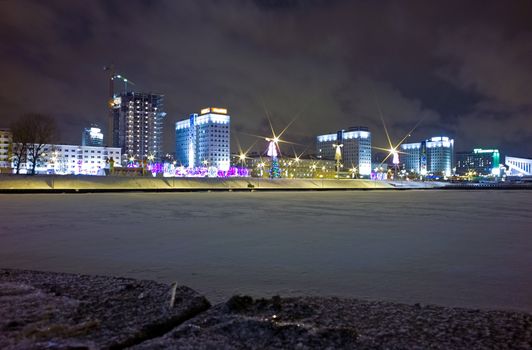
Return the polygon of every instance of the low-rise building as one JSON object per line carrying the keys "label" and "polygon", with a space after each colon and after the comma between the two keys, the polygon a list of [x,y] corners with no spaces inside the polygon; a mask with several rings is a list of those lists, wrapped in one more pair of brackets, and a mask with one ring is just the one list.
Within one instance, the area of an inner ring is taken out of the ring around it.
{"label": "low-rise building", "polygon": [[[336,175],[336,162],[333,160],[327,160],[311,158],[306,158],[302,157],[298,158],[281,157],[278,159],[281,178],[334,178]],[[249,174],[253,177],[270,177],[271,157],[257,156],[248,156],[244,161],[240,161],[237,155],[233,157],[234,167],[244,167],[249,170]],[[350,174],[341,173],[347,178]]]}
{"label": "low-rise building", "polygon": [[[101,147],[73,145],[45,145],[43,148],[43,155],[37,160],[36,173],[64,174],[103,175],[105,168],[109,168],[111,159],[114,167],[119,167],[121,162],[121,148],[117,147]],[[21,164],[21,173],[25,173],[30,171],[32,164],[27,161]]]}
{"label": "low-rise building", "polygon": [[505,159],[505,164],[508,168],[508,175],[513,176],[525,176],[529,177],[532,176],[532,159],[512,157],[506,156]]}

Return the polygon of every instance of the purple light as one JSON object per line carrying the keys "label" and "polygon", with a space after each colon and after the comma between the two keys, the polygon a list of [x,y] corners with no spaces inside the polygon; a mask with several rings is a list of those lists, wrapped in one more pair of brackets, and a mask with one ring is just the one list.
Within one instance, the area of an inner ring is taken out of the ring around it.
{"label": "purple light", "polygon": [[247,177],[249,176],[249,172],[247,168],[243,168],[231,167],[227,171],[223,171],[219,170],[218,173],[218,177]]}
{"label": "purple light", "polygon": [[247,168],[243,168],[231,167],[226,171],[218,170],[214,172],[212,167],[210,172],[208,167],[204,167],[190,168],[180,167],[176,167],[171,164],[166,164],[159,170],[167,176],[174,177],[249,177],[249,172]]}

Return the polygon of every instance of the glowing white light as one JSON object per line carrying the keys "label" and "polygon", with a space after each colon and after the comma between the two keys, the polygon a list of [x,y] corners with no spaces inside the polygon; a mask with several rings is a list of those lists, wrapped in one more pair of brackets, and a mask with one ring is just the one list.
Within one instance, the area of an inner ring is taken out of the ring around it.
{"label": "glowing white light", "polygon": [[366,131],[351,131],[347,132],[344,132],[343,135],[343,139],[355,139],[362,138],[366,139],[369,137],[370,133]]}
{"label": "glowing white light", "polygon": [[180,121],[176,123],[176,130],[184,129],[185,128],[189,128],[190,126],[190,120],[187,119],[187,120]]}
{"label": "glowing white light", "polygon": [[337,139],[337,134],[328,134],[326,135],[321,135],[317,137],[319,143],[320,142],[325,142],[336,141]]}
{"label": "glowing white light", "polygon": [[189,142],[188,146],[189,150],[188,155],[188,167],[190,168],[194,168],[195,166],[195,150],[193,142]]}
{"label": "glowing white light", "polygon": [[276,157],[278,156],[276,143],[273,140],[269,142],[268,148],[267,155],[271,157]]}
{"label": "glowing white light", "polygon": [[396,165],[400,164],[399,155],[399,154],[395,149],[391,149],[390,151],[393,155],[393,159],[392,162],[395,166]]}
{"label": "glowing white light", "polygon": [[91,127],[90,130],[90,136],[91,138],[102,139],[103,141],[103,133],[101,133],[101,129],[99,128]]}
{"label": "glowing white light", "polygon": [[362,175],[370,175],[371,173],[371,164],[369,163],[367,164],[360,164],[359,169],[359,174]]}
{"label": "glowing white light", "polygon": [[214,114],[210,114],[202,115],[196,118],[196,123],[197,125],[201,125],[209,123],[222,124],[227,124],[230,122],[230,118],[228,115],[224,115]]}

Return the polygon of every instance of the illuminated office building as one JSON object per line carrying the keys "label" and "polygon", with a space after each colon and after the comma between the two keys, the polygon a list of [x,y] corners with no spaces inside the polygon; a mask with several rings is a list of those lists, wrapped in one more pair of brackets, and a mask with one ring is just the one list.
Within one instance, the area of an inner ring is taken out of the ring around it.
{"label": "illuminated office building", "polygon": [[473,172],[476,175],[500,175],[500,152],[496,149],[482,149],[478,148],[473,150],[472,152],[456,152],[456,173],[459,175],[465,175]]}
{"label": "illuminated office building", "polygon": [[137,161],[149,160],[160,161],[163,155],[162,148],[163,122],[166,114],[163,110],[163,95],[149,93],[127,92],[115,96],[112,103],[113,113],[113,147],[121,147],[123,157]]}
{"label": "illuminated office building", "polygon": [[199,114],[191,114],[189,118],[176,123],[175,129],[176,135],[176,162],[181,165],[188,168],[213,167],[222,171],[227,171],[230,166],[230,117],[225,108],[203,108]]}
{"label": "illuminated office building", "polygon": [[404,143],[400,145],[401,152],[399,156],[401,161],[404,165],[404,169],[408,172],[411,172],[423,175],[439,175],[450,176],[452,173],[454,146],[454,140],[443,136],[439,136],[417,143]]}
{"label": "illuminated office building", "polygon": [[82,135],[82,146],[94,146],[96,147],[103,146],[103,133],[102,133],[100,128],[99,128],[95,125],[91,125],[91,127],[89,128],[84,128]]}
{"label": "illuminated office building", "polygon": [[367,127],[353,127],[346,130],[341,130],[336,133],[317,136],[316,153],[318,159],[335,160],[336,145],[343,145],[341,148],[342,161],[343,166],[342,171],[348,171],[352,168],[357,168],[359,175],[366,176],[371,175],[371,133]]}

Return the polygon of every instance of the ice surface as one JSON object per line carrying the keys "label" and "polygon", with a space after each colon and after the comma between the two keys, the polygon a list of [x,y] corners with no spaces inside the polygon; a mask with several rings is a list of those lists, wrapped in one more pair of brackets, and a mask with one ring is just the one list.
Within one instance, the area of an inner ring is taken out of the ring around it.
{"label": "ice surface", "polygon": [[404,302],[532,311],[532,191],[452,191],[434,190],[429,191],[279,192],[272,193],[252,192],[54,194],[0,195],[0,267],[123,276],[167,282],[177,281],[205,294],[215,303],[235,293],[243,293],[259,296],[275,295],[304,295],[343,296]]}

